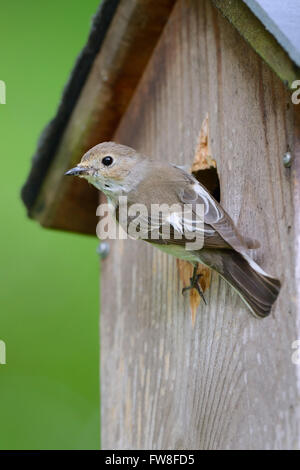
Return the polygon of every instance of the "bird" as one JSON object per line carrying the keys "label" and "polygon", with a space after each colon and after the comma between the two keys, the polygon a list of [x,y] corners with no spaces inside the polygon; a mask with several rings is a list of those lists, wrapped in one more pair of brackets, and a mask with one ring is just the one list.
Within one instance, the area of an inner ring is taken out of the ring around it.
{"label": "bird", "polygon": [[[190,289],[196,289],[201,297],[206,301],[199,283],[198,264],[201,263],[215,271],[235,290],[256,318],[263,318],[269,315],[280,291],[281,281],[266,273],[250,256],[248,251],[259,246],[258,242],[240,234],[230,216],[203,185],[190,173],[180,166],[163,161],[152,159],[125,145],[113,142],[102,142],[88,150],[83,156],[79,164],[64,174],[83,178],[105,194],[115,209],[116,217],[120,224],[120,200],[126,198],[127,210],[137,204],[145,208],[145,214],[139,217],[139,229],[137,238],[141,238],[152,245],[173,256],[190,262],[194,267],[189,286],[183,289],[183,293]],[[168,208],[165,218],[153,213],[152,208],[163,205]],[[193,236],[201,240],[201,245],[187,245]],[[125,231],[129,229],[132,217],[125,221]],[[186,206],[192,209],[189,215],[185,215]],[[197,207],[203,208],[200,216]],[[156,237],[152,236],[156,231]]]}

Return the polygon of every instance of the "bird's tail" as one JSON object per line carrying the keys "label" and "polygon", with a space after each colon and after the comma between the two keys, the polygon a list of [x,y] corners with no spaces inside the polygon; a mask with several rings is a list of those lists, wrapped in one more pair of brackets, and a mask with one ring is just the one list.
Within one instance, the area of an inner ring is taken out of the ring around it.
{"label": "bird's tail", "polygon": [[271,310],[272,306],[276,300],[281,286],[280,281],[270,276],[261,269],[248,255],[232,251],[222,253],[223,268],[220,274],[237,292],[250,309],[254,316],[262,318],[268,316]]}

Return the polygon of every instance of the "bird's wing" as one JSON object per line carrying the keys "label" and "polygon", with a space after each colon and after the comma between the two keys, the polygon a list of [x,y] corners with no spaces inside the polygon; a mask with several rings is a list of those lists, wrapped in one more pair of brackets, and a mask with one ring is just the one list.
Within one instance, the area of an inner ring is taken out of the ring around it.
{"label": "bird's wing", "polygon": [[[136,189],[129,194],[129,206],[136,206],[139,202],[142,210],[138,215],[134,214],[131,216],[129,207],[127,224],[133,228],[138,226],[139,230],[137,237],[162,244],[168,244],[185,245],[187,241],[192,239],[193,234],[199,237],[203,236],[203,246],[207,248],[234,249],[241,253],[249,249],[248,241],[243,239],[236,229],[231,218],[215,199],[209,193],[191,174],[187,173],[184,169],[169,165],[162,165],[158,168],[154,168],[147,178],[142,181]],[[154,211],[155,207],[164,205],[168,207],[163,215]],[[165,234],[157,237],[158,232]]]}
{"label": "bird's wing", "polygon": [[251,241],[242,237],[237,230],[231,218],[221,206],[207,190],[204,186],[199,183],[193,176],[186,173],[189,178],[187,183],[177,189],[178,198],[183,204],[202,205],[204,213],[204,222],[207,227],[204,246],[208,248],[213,248],[217,247],[222,248],[226,248],[231,247],[239,252],[244,252],[251,247],[252,243]]}

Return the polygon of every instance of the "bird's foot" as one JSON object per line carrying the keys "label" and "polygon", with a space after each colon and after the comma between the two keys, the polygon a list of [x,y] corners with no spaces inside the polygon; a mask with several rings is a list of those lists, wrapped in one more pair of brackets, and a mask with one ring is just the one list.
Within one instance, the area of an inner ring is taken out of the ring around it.
{"label": "bird's foot", "polygon": [[182,294],[184,295],[185,292],[194,288],[195,288],[200,296],[203,300],[206,305],[206,302],[203,291],[202,290],[199,283],[199,280],[202,275],[203,274],[197,274],[197,270],[198,266],[195,266],[194,270],[193,275],[190,279],[190,285],[182,289]]}

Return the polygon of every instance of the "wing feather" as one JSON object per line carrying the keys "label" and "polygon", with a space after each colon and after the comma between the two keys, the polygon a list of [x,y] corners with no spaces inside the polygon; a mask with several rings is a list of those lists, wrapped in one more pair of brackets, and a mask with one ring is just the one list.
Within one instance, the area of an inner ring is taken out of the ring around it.
{"label": "wing feather", "polygon": [[[128,202],[129,206],[138,202],[145,205],[148,209],[146,214],[140,213],[135,223],[139,226],[139,237],[150,241],[155,239],[155,243],[167,244],[184,245],[191,240],[193,233],[202,235],[205,248],[233,249],[242,253],[252,247],[257,246],[253,242],[243,239],[235,227],[231,218],[204,186],[199,183],[194,177],[183,169],[172,165],[161,165],[159,169],[155,171],[142,181],[135,190],[128,194]],[[154,205],[163,205],[168,203],[170,210],[163,215],[152,210]],[[203,206],[202,219],[199,219],[199,211],[197,211],[197,205]],[[192,206],[192,212],[186,215],[185,208],[187,204]],[[127,225],[131,223],[133,218],[128,217]]]}

